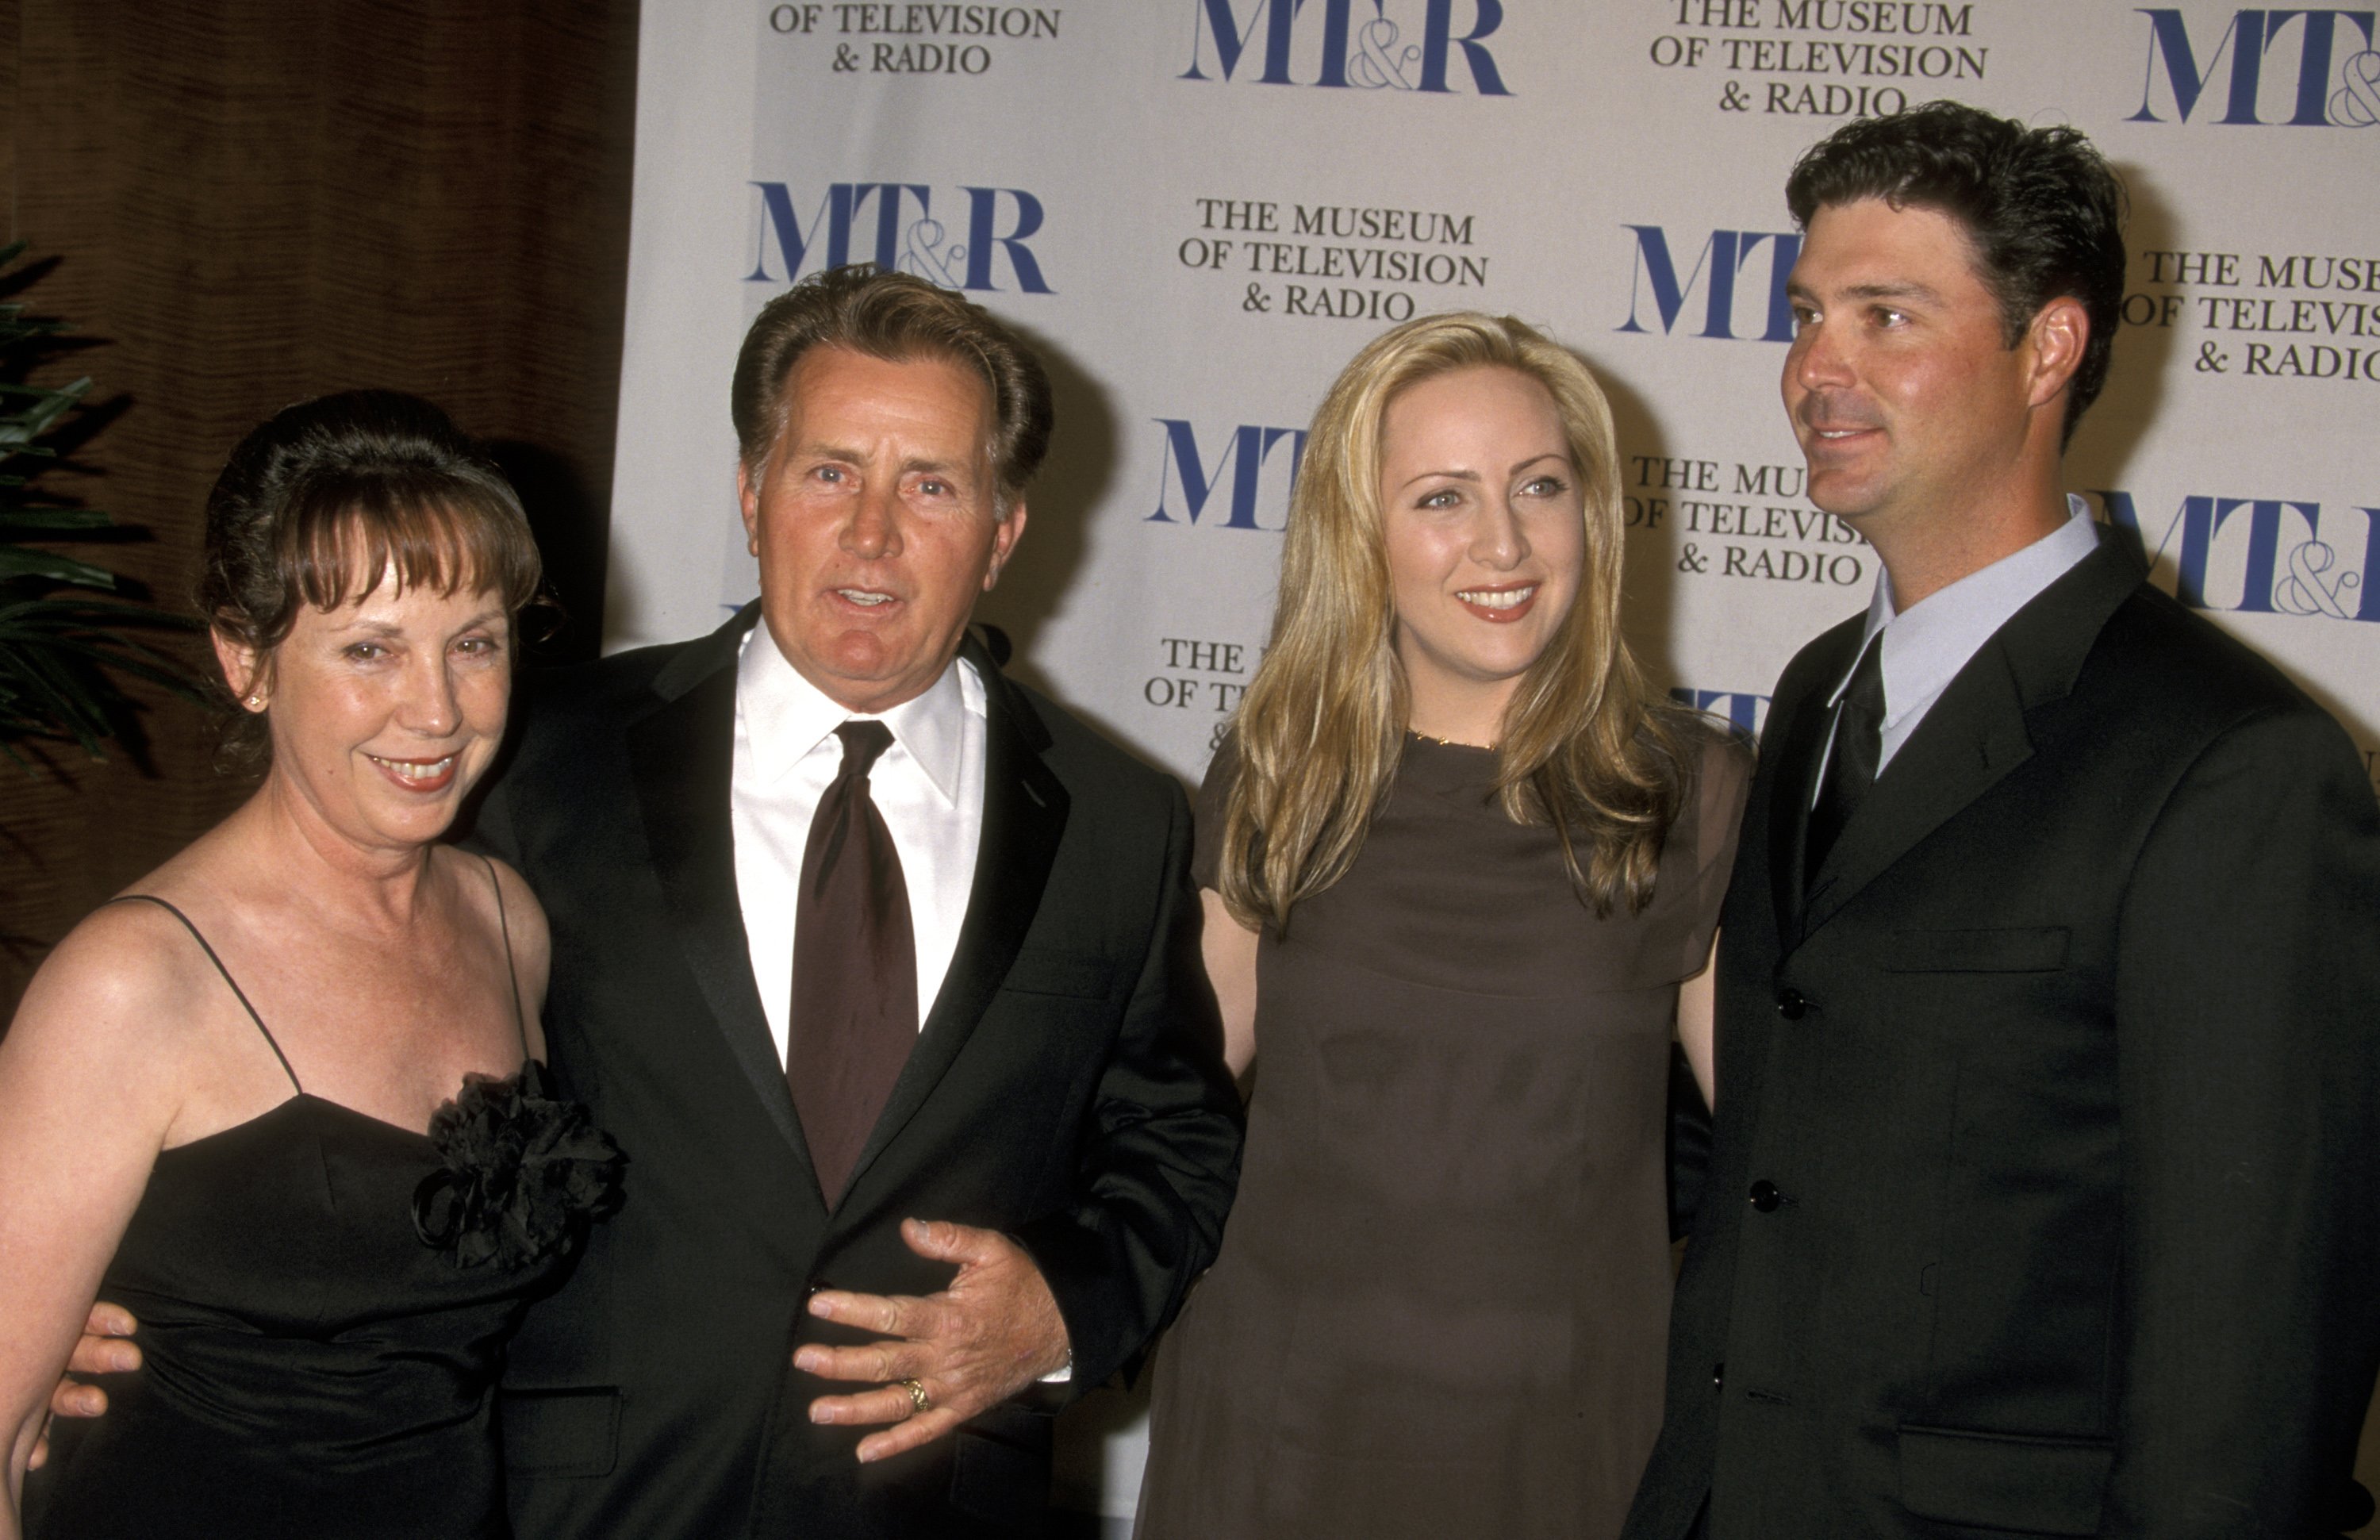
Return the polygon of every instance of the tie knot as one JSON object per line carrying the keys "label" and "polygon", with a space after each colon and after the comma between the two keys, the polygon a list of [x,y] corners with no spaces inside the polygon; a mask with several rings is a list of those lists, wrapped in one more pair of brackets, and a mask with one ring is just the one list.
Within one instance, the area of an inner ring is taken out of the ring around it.
{"label": "tie knot", "polygon": [[874,763],[894,739],[889,729],[880,721],[847,721],[833,730],[844,746],[840,773],[846,777],[866,777]]}

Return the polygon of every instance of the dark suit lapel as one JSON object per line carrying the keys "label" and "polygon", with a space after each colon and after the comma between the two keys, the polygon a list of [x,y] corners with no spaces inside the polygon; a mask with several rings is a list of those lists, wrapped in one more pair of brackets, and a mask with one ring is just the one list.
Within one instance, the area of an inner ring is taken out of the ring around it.
{"label": "dark suit lapel", "polygon": [[1776,768],[1768,806],[1769,868],[1778,935],[1787,951],[1797,944],[1803,933],[1803,850],[1817,758],[1832,716],[1826,697],[1849,664],[1846,660],[1828,662],[1820,674],[1820,685],[1790,706],[1785,720],[1775,721],[1761,752]]}
{"label": "dark suit lapel", "polygon": [[2046,702],[2066,696],[2101,627],[2141,580],[2136,564],[2103,536],[2102,546],[2022,608],[1960,671],[1877,780],[1811,885],[1803,920],[1807,930],[1816,929],[1926,836],[1975,800],[2033,754],[2026,716]]}
{"label": "dark suit lapel", "polygon": [[738,642],[757,612],[750,608],[727,626],[692,646],[654,681],[659,704],[627,727],[629,757],[648,843],[678,942],[710,1010],[711,1017],[774,1126],[807,1168],[808,1157],[753,976],[737,892],[730,812]]}
{"label": "dark suit lapel", "polygon": [[1999,649],[1989,642],[1956,676],[1877,780],[1810,884],[1803,922],[1813,932],[1926,835],[1967,806],[2032,753],[2019,696]]}
{"label": "dark suit lapel", "polygon": [[985,805],[977,866],[959,941],[942,985],[924,1022],[918,1040],[852,1174],[855,1183],[917,1111],[950,1068],[989,1007],[1037,913],[1067,819],[1069,794],[1039,757],[1049,739],[1036,711],[972,641],[962,654],[977,666],[987,691]]}

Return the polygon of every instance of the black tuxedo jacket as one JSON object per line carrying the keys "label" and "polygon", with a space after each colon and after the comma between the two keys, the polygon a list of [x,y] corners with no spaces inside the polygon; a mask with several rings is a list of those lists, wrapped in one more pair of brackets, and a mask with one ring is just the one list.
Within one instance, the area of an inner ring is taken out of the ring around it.
{"label": "black tuxedo jacket", "polygon": [[801,1308],[810,1289],[930,1293],[953,1272],[910,1254],[896,1231],[904,1216],[953,1220],[1008,1232],[1036,1258],[1072,1335],[1075,1387],[1097,1386],[1139,1354],[1214,1253],[1237,1172],[1241,1120],[1197,948],[1199,904],[1188,878],[1189,813],[1181,790],[1002,673],[971,641],[988,694],[987,785],[980,855],[959,949],[850,1188],[831,1217],[820,1198],[749,965],[732,861],[730,791],[737,645],[756,617],[750,608],[711,636],[532,680],[516,707],[516,745],[477,822],[477,838],[519,868],[544,902],[554,940],[545,1024],[552,1066],[626,1152],[625,1196],[558,1294],[534,1304],[512,1349],[500,1402],[514,1524],[524,1540],[892,1536],[1031,1533],[1047,1500],[1049,1415],[1016,1401],[932,1447],[863,1468],[853,1455],[861,1430],[814,1427],[805,1411],[815,1395],[849,1389],[791,1370],[799,1341],[845,1340]]}
{"label": "black tuxedo jacket", "polygon": [[1675,1300],[1666,1423],[1625,1532],[1635,1540],[1676,1540],[1707,1504],[1710,1540],[2023,1535],[2306,1536],[2346,1481],[2380,1354],[2380,816],[2359,757],[2334,721],[2253,654],[2143,582],[2128,553],[2106,544],[2013,616],[1957,676],[1883,773],[1803,895],[1801,841],[1831,690],[1854,661],[1860,621],[1827,632],[1791,661],[1778,687],[1722,923],[1714,1163]]}

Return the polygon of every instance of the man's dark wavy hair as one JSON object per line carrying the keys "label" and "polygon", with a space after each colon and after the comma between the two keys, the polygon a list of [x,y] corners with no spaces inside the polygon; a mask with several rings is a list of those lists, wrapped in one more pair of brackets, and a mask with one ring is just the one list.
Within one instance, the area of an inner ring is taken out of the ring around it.
{"label": "man's dark wavy hair", "polygon": [[1998,297],[2007,346],[2016,346],[2043,305],[2069,296],[2082,303],[2090,322],[2086,346],[2070,385],[2062,438],[2067,440],[2103,388],[2120,317],[2126,259],[2121,232],[2127,208],[2123,188],[2103,157],[2081,132],[2062,127],[2035,128],[1947,100],[1848,124],[1803,153],[1788,179],[1787,200],[1796,224],[1805,230],[1817,210],[1878,197],[1895,208],[1932,209],[1957,220],[1970,235],[1979,273]]}

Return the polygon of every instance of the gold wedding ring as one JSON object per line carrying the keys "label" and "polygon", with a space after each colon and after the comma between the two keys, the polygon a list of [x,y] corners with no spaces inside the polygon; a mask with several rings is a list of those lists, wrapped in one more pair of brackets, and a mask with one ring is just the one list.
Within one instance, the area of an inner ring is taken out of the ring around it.
{"label": "gold wedding ring", "polygon": [[912,1415],[922,1413],[929,1410],[931,1405],[930,1398],[920,1381],[914,1377],[907,1377],[895,1382],[907,1392],[911,1400],[913,1408]]}

